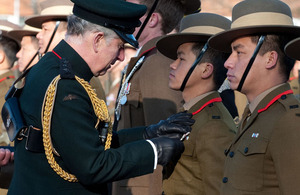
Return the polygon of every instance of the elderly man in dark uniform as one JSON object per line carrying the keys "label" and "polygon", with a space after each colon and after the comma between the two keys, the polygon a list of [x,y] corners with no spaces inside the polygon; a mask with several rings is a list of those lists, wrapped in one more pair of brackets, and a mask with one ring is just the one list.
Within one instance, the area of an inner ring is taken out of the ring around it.
{"label": "elderly man in dark uniform", "polygon": [[287,42],[300,34],[300,28],[293,25],[292,15],[289,6],[278,0],[246,0],[235,5],[232,11],[232,22],[231,29],[220,33],[210,39],[209,43],[213,48],[224,51],[233,51],[225,63],[230,87],[240,91],[246,95],[249,103],[245,109],[236,137],[225,153],[227,155],[221,189],[221,194],[227,195],[246,194],[260,195],[273,194],[300,194],[300,166],[300,147],[299,143],[300,135],[299,127],[300,121],[300,103],[295,97],[287,81],[295,61],[285,55],[283,49]]}
{"label": "elderly man in dark uniform", "polygon": [[107,109],[103,100],[98,99],[88,82],[92,77],[104,74],[117,59],[124,60],[124,42],[128,42],[133,45],[138,45],[131,33],[140,23],[139,19],[146,11],[144,6],[133,4],[120,0],[111,1],[107,0],[73,0],[74,4],[73,12],[75,16],[69,17],[66,39],[61,41],[52,51],[47,53],[29,72],[26,78],[26,83],[19,98],[20,109],[28,128],[21,130],[16,139],[15,168],[13,179],[9,189],[9,194],[107,194],[107,182],[152,173],[158,163],[164,165],[173,158],[178,158],[184,148],[179,139],[183,133],[189,131],[193,121],[190,114],[180,113],[156,124],[113,133]]}
{"label": "elderly man in dark uniform", "polygon": [[197,13],[185,16],[181,22],[179,33],[166,36],[157,42],[157,47],[160,52],[166,56],[174,60],[170,65],[169,87],[174,90],[179,90],[183,82],[187,82],[185,86],[182,90],[182,96],[185,102],[184,109],[193,114],[196,123],[192,126],[193,130],[189,136],[184,140],[185,150],[178,162],[172,162],[164,168],[164,177],[163,186],[164,194],[169,195],[190,194],[205,195],[203,194],[215,195],[219,194],[225,159],[224,150],[229,146],[235,135],[236,130],[236,126],[231,115],[223,104],[220,95],[217,91],[222,84],[226,77],[226,69],[223,64],[229,55],[208,47],[206,41],[213,35],[219,32],[230,28],[231,21],[224,17],[216,14],[208,13]]}

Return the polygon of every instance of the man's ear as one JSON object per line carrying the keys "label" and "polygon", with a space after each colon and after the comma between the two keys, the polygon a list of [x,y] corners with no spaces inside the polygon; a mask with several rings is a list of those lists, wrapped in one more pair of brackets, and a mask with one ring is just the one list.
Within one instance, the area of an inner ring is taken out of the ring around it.
{"label": "man's ear", "polygon": [[93,37],[93,48],[95,52],[95,53],[99,53],[98,52],[100,49],[101,44],[105,43],[104,42],[104,33],[102,32],[96,32]]}
{"label": "man's ear", "polygon": [[276,66],[278,59],[278,53],[275,51],[271,51],[269,52],[268,52],[264,55],[266,55],[266,68],[269,69],[274,68]]}
{"label": "man's ear", "polygon": [[161,17],[159,13],[152,13],[152,14],[148,22],[149,27],[153,28],[153,27],[157,26],[157,25],[159,22]]}
{"label": "man's ear", "polygon": [[210,63],[204,63],[204,65],[203,63],[204,67],[202,71],[202,78],[205,79],[209,78],[212,74],[214,69],[214,66]]}
{"label": "man's ear", "polygon": [[5,52],[2,50],[0,50],[0,63],[1,65],[4,61],[6,56],[5,57]]}

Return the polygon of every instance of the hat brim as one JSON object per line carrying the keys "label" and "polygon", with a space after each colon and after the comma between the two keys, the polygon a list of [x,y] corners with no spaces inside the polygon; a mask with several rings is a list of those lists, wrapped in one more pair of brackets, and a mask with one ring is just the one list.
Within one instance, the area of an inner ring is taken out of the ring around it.
{"label": "hat brim", "polygon": [[211,34],[188,33],[177,33],[179,34],[174,34],[168,35],[162,38],[157,42],[156,46],[160,53],[161,53],[171,59],[176,60],[177,58],[177,50],[179,46],[185,43],[192,42],[201,42],[206,43],[206,42],[211,36]]}
{"label": "hat brim", "polygon": [[288,43],[285,47],[285,52],[287,56],[296,60],[300,60],[300,50],[299,52],[300,44],[300,37],[298,38],[293,40]]}
{"label": "hat brim", "polygon": [[21,41],[24,36],[36,36],[38,32],[26,30],[14,30],[12,31],[11,31],[8,33],[10,37],[11,37],[18,41]]}
{"label": "hat brim", "polygon": [[44,15],[42,16],[35,16],[27,19],[25,22],[27,25],[37,28],[42,28],[42,24],[49,21],[67,21],[67,17],[69,16],[63,15]]}
{"label": "hat brim", "polygon": [[139,43],[138,42],[135,38],[133,34],[127,34],[118,30],[114,29],[111,29],[126,43],[128,43],[134,47],[137,48],[139,47]]}
{"label": "hat brim", "polygon": [[231,43],[238,38],[240,38],[244,36],[259,35],[266,34],[276,34],[281,35],[290,36],[291,38],[295,36],[299,36],[300,32],[300,27],[294,26],[273,25],[275,26],[258,26],[244,27],[236,28],[225,31],[218,33],[210,38],[209,41],[209,46],[217,50],[219,50],[225,52],[231,52]]}

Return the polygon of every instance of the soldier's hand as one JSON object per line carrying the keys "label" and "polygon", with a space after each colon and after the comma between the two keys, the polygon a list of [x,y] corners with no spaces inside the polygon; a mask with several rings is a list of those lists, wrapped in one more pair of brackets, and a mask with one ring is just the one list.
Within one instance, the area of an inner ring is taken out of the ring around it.
{"label": "soldier's hand", "polygon": [[166,137],[180,139],[183,135],[184,134],[191,131],[191,125],[193,125],[195,121],[192,118],[192,113],[181,112],[176,114],[172,115],[167,119],[166,120],[162,120],[158,123],[147,127],[144,133],[144,137],[145,139],[149,139],[157,137]]}
{"label": "soldier's hand", "polygon": [[149,141],[152,141],[153,142],[157,150],[158,159],[158,163],[157,164],[164,166],[171,161],[176,161],[180,158],[181,154],[184,150],[184,144],[177,139],[173,139],[166,137],[157,137],[159,138],[154,138]]}
{"label": "soldier's hand", "polygon": [[14,160],[14,152],[9,151],[11,150],[0,148],[0,167],[7,165],[9,162]]}

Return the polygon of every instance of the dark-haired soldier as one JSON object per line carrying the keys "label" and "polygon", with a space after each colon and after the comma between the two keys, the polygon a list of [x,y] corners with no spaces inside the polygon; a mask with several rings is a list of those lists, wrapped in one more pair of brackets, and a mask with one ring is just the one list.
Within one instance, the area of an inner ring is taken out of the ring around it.
{"label": "dark-haired soldier", "polygon": [[163,186],[164,194],[169,195],[195,194],[200,195],[218,195],[220,192],[221,181],[223,174],[223,170],[225,159],[224,150],[229,146],[235,135],[236,131],[236,126],[231,115],[223,104],[220,95],[217,91],[219,89],[226,77],[226,71],[224,64],[228,54],[215,50],[207,46],[207,40],[213,35],[222,31],[230,28],[230,20],[220,15],[209,13],[198,13],[186,16],[182,19],[179,33],[166,36],[157,42],[157,47],[160,52],[175,61],[170,64],[169,87],[174,90],[179,90],[184,82],[186,82],[185,86],[182,90],[182,96],[184,100],[184,109],[193,114],[193,119],[196,121],[192,127],[193,130],[188,137],[184,140],[185,150],[178,162],[172,162],[164,168],[164,177]]}
{"label": "dark-haired soldier", "polygon": [[209,41],[210,46],[218,50],[232,52],[224,65],[228,69],[227,74],[231,89],[237,90],[246,95],[249,103],[244,112],[236,137],[226,152],[226,159],[220,194],[228,195],[241,194],[253,194],[257,195],[274,194],[300,194],[300,167],[299,146],[300,133],[299,129],[300,119],[300,103],[295,97],[288,83],[290,72],[295,62],[284,53],[284,46],[292,39],[300,34],[300,27],[294,26],[291,11],[288,5],[278,0],[244,0],[234,6],[232,12],[232,20],[231,29],[222,32],[212,37]]}

